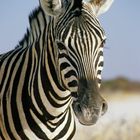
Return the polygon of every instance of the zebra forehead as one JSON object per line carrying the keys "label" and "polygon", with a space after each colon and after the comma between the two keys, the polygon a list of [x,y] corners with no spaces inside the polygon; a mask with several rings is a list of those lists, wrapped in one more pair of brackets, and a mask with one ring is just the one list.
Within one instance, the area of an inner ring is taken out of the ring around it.
{"label": "zebra forehead", "polygon": [[57,33],[57,39],[63,42],[65,42],[68,38],[72,38],[70,39],[74,40],[78,39],[85,42],[89,41],[89,39],[93,40],[93,39],[97,41],[97,42],[101,42],[105,40],[106,38],[106,36],[104,30],[101,26],[100,24],[96,23],[93,22],[95,21],[90,22],[90,23],[85,19],[82,17],[84,19],[80,19],[80,17],[77,19],[73,19],[72,23],[71,20],[69,23],[68,20],[66,25],[61,27],[61,24],[59,27],[56,31]]}
{"label": "zebra forehead", "polygon": [[[104,30],[101,25],[98,19],[94,14],[92,10],[93,9],[90,9],[87,5],[83,4],[81,8],[82,9],[73,9],[72,7],[68,13],[65,13],[59,16],[61,17],[56,19],[58,19],[56,26],[56,30],[60,30],[60,28],[64,29],[65,31],[66,29],[68,33],[69,31],[69,30],[72,26],[72,31],[79,33],[83,33],[86,29],[86,32],[90,32],[93,33],[93,31],[94,31],[96,35],[100,35],[100,38],[104,38],[102,39],[103,41],[105,37],[105,33]],[[66,31],[63,33],[67,34]]]}

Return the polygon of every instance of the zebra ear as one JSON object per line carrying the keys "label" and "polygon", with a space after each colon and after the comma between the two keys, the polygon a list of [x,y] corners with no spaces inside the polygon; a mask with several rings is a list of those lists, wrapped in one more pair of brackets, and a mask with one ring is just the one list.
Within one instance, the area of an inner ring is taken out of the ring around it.
{"label": "zebra ear", "polygon": [[96,16],[98,16],[104,13],[109,9],[112,4],[114,0],[85,0],[85,1],[88,5],[92,6],[93,11],[94,11]]}
{"label": "zebra ear", "polygon": [[61,0],[40,0],[40,4],[42,8],[47,15],[56,16],[60,14],[62,10],[62,5]]}

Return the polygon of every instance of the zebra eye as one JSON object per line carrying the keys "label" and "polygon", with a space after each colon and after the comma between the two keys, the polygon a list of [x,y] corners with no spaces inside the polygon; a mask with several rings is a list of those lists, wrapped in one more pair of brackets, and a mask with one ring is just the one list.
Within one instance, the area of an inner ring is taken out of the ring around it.
{"label": "zebra eye", "polygon": [[57,47],[58,45],[59,50],[65,50],[66,49],[65,45],[61,42],[57,42]]}
{"label": "zebra eye", "polygon": [[63,42],[57,41],[57,45],[59,53],[63,53],[68,54],[68,51],[66,47]]}

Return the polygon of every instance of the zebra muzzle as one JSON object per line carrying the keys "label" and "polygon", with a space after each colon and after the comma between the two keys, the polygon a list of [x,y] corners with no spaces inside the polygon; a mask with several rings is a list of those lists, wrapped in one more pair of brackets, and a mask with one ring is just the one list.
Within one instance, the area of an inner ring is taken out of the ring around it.
{"label": "zebra muzzle", "polygon": [[76,116],[81,124],[86,125],[92,125],[96,123],[99,118],[103,115],[104,115],[107,110],[107,104],[105,101],[102,106],[103,107],[99,107],[91,106],[81,105],[79,102],[75,101],[74,101],[72,105],[73,106],[73,110],[74,110]]}
{"label": "zebra muzzle", "polygon": [[[72,105],[76,116],[81,124],[86,125],[92,125],[96,123],[100,116],[104,115],[106,113],[107,109],[108,108],[107,103],[100,95],[98,91],[99,90],[95,90],[98,88],[92,88],[94,87],[89,85],[94,85],[90,83],[86,84],[83,84],[83,81],[81,85],[81,82],[79,87],[77,100],[74,100]],[[89,81],[92,82],[93,84],[93,81]]]}

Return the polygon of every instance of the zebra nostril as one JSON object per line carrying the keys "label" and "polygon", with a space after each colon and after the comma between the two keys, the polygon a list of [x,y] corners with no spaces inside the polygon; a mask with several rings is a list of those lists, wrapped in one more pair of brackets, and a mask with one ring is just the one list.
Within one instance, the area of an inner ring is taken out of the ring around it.
{"label": "zebra nostril", "polygon": [[108,108],[107,102],[105,101],[103,101],[101,111],[101,115],[104,115],[106,112]]}
{"label": "zebra nostril", "polygon": [[78,96],[77,92],[72,92],[71,95],[72,97],[77,98],[78,98]]}
{"label": "zebra nostril", "polygon": [[77,109],[79,112],[83,112],[82,111],[80,104],[77,105]]}
{"label": "zebra nostril", "polygon": [[77,112],[80,112],[78,113],[82,112],[82,110],[80,104],[81,103],[76,103],[75,105]]}

